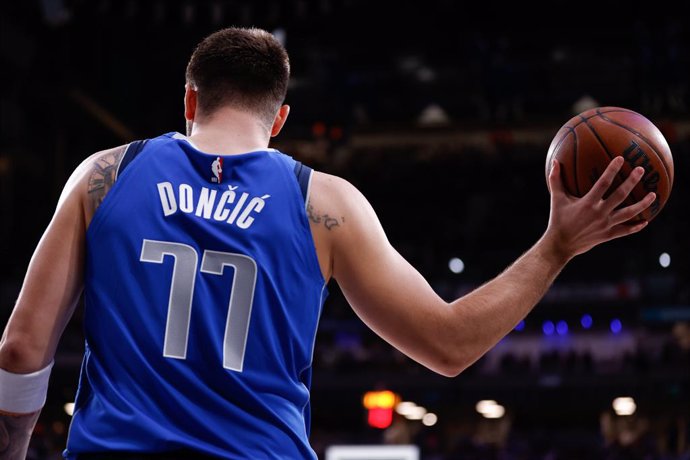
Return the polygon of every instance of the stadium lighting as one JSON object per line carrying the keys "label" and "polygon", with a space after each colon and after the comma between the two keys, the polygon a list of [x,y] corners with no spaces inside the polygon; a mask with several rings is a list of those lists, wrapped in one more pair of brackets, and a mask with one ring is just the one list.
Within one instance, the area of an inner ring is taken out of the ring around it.
{"label": "stadium lighting", "polygon": [[427,426],[431,426],[436,423],[437,417],[434,413],[428,413],[424,407],[419,406],[413,402],[408,401],[404,401],[397,404],[395,411],[409,420],[420,420]]}
{"label": "stadium lighting", "polygon": [[387,409],[395,407],[398,397],[395,393],[391,391],[386,390],[384,391],[372,391],[365,393],[363,400],[363,404],[365,408],[369,409],[376,408],[385,408]]}
{"label": "stadium lighting", "polygon": [[451,272],[457,274],[461,273],[463,272],[465,267],[464,263],[460,258],[454,257],[455,258],[451,258],[448,265]]}
{"label": "stadium lighting", "polygon": [[408,401],[399,402],[395,409],[398,414],[405,416],[415,409],[418,406],[413,402]]}
{"label": "stadium lighting", "polygon": [[555,326],[553,322],[549,320],[548,320],[543,323],[542,329],[544,334],[548,336],[552,336],[555,331]]}
{"label": "stadium lighting", "polygon": [[426,426],[433,426],[437,423],[438,419],[438,417],[433,413],[428,413],[424,415],[422,419],[422,423]]}
{"label": "stadium lighting", "polygon": [[568,325],[566,321],[562,320],[557,323],[556,328],[557,333],[562,336],[567,334],[568,332]]}
{"label": "stadium lighting", "polygon": [[427,413],[427,412],[425,408],[420,406],[417,406],[411,409],[410,409],[408,413],[404,416],[409,420],[422,420],[423,418]]}
{"label": "stadium lighting", "polygon": [[372,391],[366,392],[363,398],[363,405],[367,410],[368,418],[368,424],[372,427],[382,429],[389,427],[392,423],[393,419],[393,411],[396,406],[400,398],[396,393],[388,390],[382,391]]}
{"label": "stadium lighting", "polygon": [[617,334],[621,332],[622,330],[622,323],[620,319],[614,318],[610,323],[610,329],[612,333]]}
{"label": "stadium lighting", "polygon": [[481,414],[484,417],[490,419],[497,419],[502,417],[505,413],[505,408],[494,400],[482,400],[477,403],[475,407],[477,412]]}
{"label": "stadium lighting", "polygon": [[496,406],[497,402],[494,400],[481,400],[476,404],[475,408],[478,413],[483,414],[488,411],[491,410],[491,407]]}
{"label": "stadium lighting", "polygon": [[496,405],[491,407],[488,411],[482,414],[485,418],[492,419],[498,419],[504,416],[505,412],[505,408],[500,405]]}
{"label": "stadium lighting", "polygon": [[73,414],[75,405],[74,402],[68,402],[63,406],[65,413],[71,417]]}
{"label": "stadium lighting", "polygon": [[581,320],[581,324],[584,329],[589,329],[592,327],[593,323],[593,319],[591,315],[587,314],[586,314],[582,316]]}
{"label": "stadium lighting", "polygon": [[633,415],[636,410],[636,403],[632,397],[618,397],[613,400],[612,406],[617,415],[622,416],[626,416]]}
{"label": "stadium lighting", "polygon": [[668,268],[669,267],[671,262],[671,258],[669,254],[665,252],[659,256],[659,262],[660,266],[664,268]]}

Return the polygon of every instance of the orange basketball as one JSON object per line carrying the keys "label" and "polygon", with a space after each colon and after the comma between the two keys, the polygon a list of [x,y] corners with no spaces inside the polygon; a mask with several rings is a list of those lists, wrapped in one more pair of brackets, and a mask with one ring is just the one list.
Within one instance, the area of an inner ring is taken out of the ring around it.
{"label": "orange basketball", "polygon": [[674,171],[673,160],[669,146],[659,129],[645,117],[631,110],[615,107],[602,107],[588,110],[574,117],[561,127],[553,139],[548,151],[546,165],[546,177],[550,173],[553,158],[561,163],[562,178],[567,191],[573,195],[580,197],[586,194],[603,172],[611,160],[617,156],[623,156],[625,162],[611,188],[617,187],[635,167],[642,166],[645,170],[642,180],[635,187],[622,206],[626,206],[640,200],[649,192],[656,192],[656,199],[652,205],[637,217],[642,219],[651,220],[657,215],[667,202],[673,185]]}

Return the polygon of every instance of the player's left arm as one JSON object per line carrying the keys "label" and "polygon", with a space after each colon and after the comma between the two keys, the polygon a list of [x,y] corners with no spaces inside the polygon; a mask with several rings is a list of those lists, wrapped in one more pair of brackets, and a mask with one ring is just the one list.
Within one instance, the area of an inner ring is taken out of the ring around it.
{"label": "player's left arm", "polygon": [[[539,241],[499,275],[470,293],[451,302],[441,299],[417,270],[406,261],[391,245],[372,207],[360,192],[344,180],[319,173],[312,179],[310,202],[315,214],[326,218],[321,222],[310,218],[317,226],[317,246],[319,230],[330,244],[332,273],[349,303],[364,322],[381,337],[414,360],[443,375],[455,376],[478,359],[514,328],[540,300],[562,268],[574,257],[604,242],[640,231],[647,223],[629,221],[651,205],[655,197],[652,192],[634,204],[619,208],[636,184],[641,180],[644,170],[639,166],[607,198],[603,198],[623,164],[623,159],[619,157],[612,161],[590,192],[584,198],[575,198],[566,193],[560,175],[560,164],[555,163],[548,180],[552,194],[549,226]],[[414,218],[423,219],[423,214],[411,212]]]}
{"label": "player's left arm", "polygon": [[32,257],[17,302],[0,341],[0,459],[24,458],[31,434],[45,400],[49,375],[58,342],[76,306],[83,289],[86,229],[91,217],[114,181],[116,168],[123,149],[119,148],[97,153],[86,160],[77,168],[64,187],[55,212]]}

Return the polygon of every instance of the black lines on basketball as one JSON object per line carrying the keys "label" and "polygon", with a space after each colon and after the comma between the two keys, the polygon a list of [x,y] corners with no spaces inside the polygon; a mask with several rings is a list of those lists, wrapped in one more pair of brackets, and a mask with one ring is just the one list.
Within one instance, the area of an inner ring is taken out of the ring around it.
{"label": "black lines on basketball", "polygon": [[[635,112],[625,109],[614,107],[610,107],[611,110],[603,110],[607,108],[591,109],[595,110],[594,114],[587,116],[582,114],[578,115],[580,119],[574,126],[572,126],[573,129],[590,119],[594,118],[603,114],[614,113],[626,113],[635,114]],[[571,128],[571,126],[567,125],[566,128]]]}
{"label": "black lines on basketball", "polygon": [[[616,107],[612,107],[608,108],[611,110],[607,110],[607,107],[603,107],[605,108],[599,108],[595,109],[595,113],[599,115],[609,113],[626,113],[635,114],[636,112],[626,109]],[[591,118],[597,115],[593,115]]]}
{"label": "black lines on basketball", "polygon": [[644,136],[637,132],[613,120],[607,119],[602,116],[602,119],[629,132],[634,135],[646,144],[655,155],[657,156],[663,167],[663,172],[666,177],[666,179],[671,186],[673,182],[670,176],[669,171],[669,167],[664,158],[654,147],[650,141]]}
{"label": "black lines on basketball", "polygon": [[[583,121],[593,134],[598,141],[601,146],[604,150],[608,157],[612,160],[614,157],[610,152],[609,150],[597,132],[594,128],[589,122],[589,119],[587,119],[583,117]],[[594,117],[589,117],[592,118]]]}
{"label": "black lines on basketball", "polygon": [[564,127],[569,130],[569,133],[567,133],[561,137],[561,138],[558,142],[553,151],[555,152],[559,151],[558,150],[571,132],[574,132],[573,128],[567,127],[568,126]]}
{"label": "black lines on basketball", "polygon": [[[572,128],[570,128],[574,138],[573,149],[573,171],[577,171],[578,140],[576,130]],[[578,176],[577,172],[574,176],[575,191],[577,196],[582,196],[580,189]]]}
{"label": "black lines on basketball", "polygon": [[[585,119],[584,121],[586,125],[593,134],[611,161],[616,157],[610,151],[599,134],[594,127],[590,124],[589,119],[594,118],[593,116],[588,119]],[[627,205],[633,204],[635,201],[632,196],[633,195],[628,195],[622,204]],[[626,177],[622,174],[622,169],[617,173],[617,177],[620,179],[621,183],[625,181]],[[608,196],[608,190],[605,196]]]}
{"label": "black lines on basketball", "polygon": [[600,115],[603,120],[621,128],[633,134],[645,142],[660,160],[664,166],[665,172],[670,181],[669,171],[670,170],[669,166],[666,161],[665,156],[660,153],[654,146],[652,142],[638,131],[631,128],[605,116],[602,114]]}
{"label": "black lines on basketball", "polygon": [[[656,193],[657,199],[647,208],[630,220],[653,220],[665,204],[670,194],[673,180],[673,158],[668,144],[657,127],[643,116],[631,110],[615,107],[600,107],[584,111],[568,120],[554,136],[547,155],[547,161],[551,161],[554,154],[561,161],[563,181],[569,193],[578,196],[586,195],[594,184],[598,181],[612,160],[619,156],[625,160],[603,197],[605,199],[626,181],[634,167],[642,166],[646,172],[617,208],[622,208],[633,204],[644,198],[649,193]],[[565,141],[572,132],[573,138]]]}

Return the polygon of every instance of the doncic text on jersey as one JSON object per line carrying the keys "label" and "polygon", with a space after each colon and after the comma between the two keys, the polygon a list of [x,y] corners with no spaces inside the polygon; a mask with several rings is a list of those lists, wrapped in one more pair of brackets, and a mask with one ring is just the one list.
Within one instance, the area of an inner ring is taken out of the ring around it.
{"label": "doncic text on jersey", "polygon": [[188,184],[180,183],[176,190],[171,182],[159,182],[157,186],[163,213],[165,217],[181,212],[195,215],[204,219],[227,223],[246,230],[253,224],[255,216],[261,212],[266,204],[266,200],[270,198],[268,194],[258,197],[250,197],[249,193],[243,191],[238,198],[237,186],[228,185],[226,190],[221,192],[202,186],[200,191],[196,191]]}

